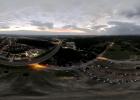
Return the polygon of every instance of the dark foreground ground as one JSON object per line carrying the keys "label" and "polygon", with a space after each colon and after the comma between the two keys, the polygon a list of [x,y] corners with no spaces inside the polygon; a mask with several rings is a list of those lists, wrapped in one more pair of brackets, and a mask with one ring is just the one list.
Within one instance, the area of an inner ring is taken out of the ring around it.
{"label": "dark foreground ground", "polygon": [[[33,38],[38,41],[31,42],[33,41],[27,42],[26,37],[22,40],[20,36],[20,42],[25,43],[29,45],[36,46],[36,47],[41,46],[42,42],[41,40],[50,40],[53,38],[62,40],[63,43],[57,53],[49,59],[40,63],[41,64],[45,65],[47,64],[50,69],[38,70],[31,69],[29,65],[23,66],[9,66],[1,64],[0,67],[0,100],[139,100],[140,96],[140,36],[104,36],[100,37],[82,36],[83,37],[77,36],[50,36],[46,37],[36,36],[28,36],[28,38]],[[65,44],[72,42],[70,46]],[[14,37],[19,38],[19,36],[11,36]]]}

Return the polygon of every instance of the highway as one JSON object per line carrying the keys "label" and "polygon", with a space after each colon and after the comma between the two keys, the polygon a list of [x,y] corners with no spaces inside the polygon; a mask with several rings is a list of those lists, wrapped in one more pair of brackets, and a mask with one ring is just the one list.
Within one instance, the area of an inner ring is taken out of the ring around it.
{"label": "highway", "polygon": [[61,46],[62,42],[61,40],[57,39],[58,42],[54,42],[54,43],[56,46],[47,54],[39,58],[34,59],[30,61],[25,61],[13,62],[15,61],[12,62],[0,59],[0,64],[11,66],[24,66],[30,64],[39,63],[44,61],[55,55],[57,53]]}

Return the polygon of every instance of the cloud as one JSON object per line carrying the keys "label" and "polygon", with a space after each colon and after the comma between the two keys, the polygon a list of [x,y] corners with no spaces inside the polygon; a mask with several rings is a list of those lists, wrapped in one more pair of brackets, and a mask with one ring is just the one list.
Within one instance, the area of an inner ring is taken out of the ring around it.
{"label": "cloud", "polygon": [[9,29],[11,27],[7,26],[0,26],[1,29]]}
{"label": "cloud", "polygon": [[93,26],[92,29],[96,30],[100,30],[102,28],[106,28],[108,26],[106,25],[95,25],[97,26]]}
{"label": "cloud", "polygon": [[121,22],[109,22],[110,25],[115,25],[115,27],[109,28],[104,32],[100,33],[102,34],[111,35],[140,35],[140,25],[135,24],[135,23]]}
{"label": "cloud", "polygon": [[33,35],[33,36],[40,35],[44,36],[53,35],[87,35],[85,33],[75,32],[51,32],[47,31],[43,32],[44,31],[37,31],[39,32],[35,31],[28,31],[21,30],[17,31],[4,31],[0,32],[1,35],[20,35],[24,36]]}
{"label": "cloud", "polygon": [[[45,35],[43,36],[48,35],[96,35],[94,36],[99,35],[97,36],[104,35],[140,35],[140,25],[133,23],[126,22],[116,21],[110,21],[112,22],[108,22],[108,25],[96,26],[95,29],[91,30],[84,29],[87,30],[84,33],[80,32],[67,32],[67,28],[66,30],[67,27],[68,29],[72,27],[72,28],[76,28],[74,27],[73,27],[70,25],[65,26],[65,27],[66,31],[59,30],[59,31],[62,31],[60,32],[59,33],[57,29],[56,31],[37,31],[39,32],[35,31],[22,31],[24,30],[16,31],[6,31],[0,32],[0,34],[7,34],[14,35],[12,34],[21,35]],[[103,31],[99,31],[97,30],[101,29],[104,28],[104,30]],[[112,27],[107,27],[109,26],[114,26]]]}
{"label": "cloud", "polygon": [[47,22],[43,23],[38,21],[31,21],[31,25],[36,26],[40,29],[43,29],[41,30],[48,28],[49,29],[53,29],[53,23]]}
{"label": "cloud", "polygon": [[6,29],[10,28],[9,25],[1,21],[0,22],[0,29]]}
{"label": "cloud", "polygon": [[63,27],[63,28],[68,29],[75,29],[79,28],[75,25],[66,25],[64,26]]}
{"label": "cloud", "polygon": [[140,7],[134,7],[136,8],[127,9],[123,11],[120,12],[120,14],[128,18],[139,17],[140,17]]}
{"label": "cloud", "polygon": [[[125,30],[129,27],[131,26],[135,28],[139,23],[140,25],[140,0],[0,0],[0,23],[2,22],[6,23],[4,25],[0,25],[0,29],[4,29],[10,27],[10,30],[15,29],[15,27],[21,30],[33,29],[37,30],[36,27],[40,30],[50,29],[59,28],[73,29],[85,31],[88,33],[93,34],[107,34],[111,33],[109,35],[116,34],[112,32],[115,31],[117,35],[118,34],[122,34],[117,31],[118,30]],[[125,27],[121,24],[120,24],[115,27],[108,27],[108,22],[109,22],[112,21],[116,22],[118,21],[122,23],[126,22],[132,22],[133,25],[128,26],[128,24],[129,23],[127,23]],[[109,32],[108,33],[102,32],[102,30],[105,31],[105,30]],[[101,31],[98,32],[97,30],[101,30]],[[131,30],[129,29],[131,33],[132,29]],[[125,31],[124,34],[126,34]],[[7,26],[9,27],[4,27]]]}
{"label": "cloud", "polygon": [[89,32],[90,30],[86,28],[82,28],[77,26],[78,25],[66,25],[61,28],[66,29],[68,29],[77,30],[85,32]]}

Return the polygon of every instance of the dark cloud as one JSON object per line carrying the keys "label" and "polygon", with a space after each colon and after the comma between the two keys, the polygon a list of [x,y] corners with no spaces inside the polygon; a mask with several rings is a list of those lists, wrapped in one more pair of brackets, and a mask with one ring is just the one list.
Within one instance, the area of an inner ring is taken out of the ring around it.
{"label": "dark cloud", "polygon": [[63,27],[63,28],[68,29],[75,29],[79,28],[75,25],[66,25],[64,26]]}
{"label": "dark cloud", "polygon": [[8,26],[0,26],[0,28],[5,29],[11,28]]}
{"label": "dark cloud", "polygon": [[81,28],[75,25],[66,25],[61,28],[68,29],[73,29],[83,31],[88,32],[89,30],[85,28]]}
{"label": "dark cloud", "polygon": [[135,23],[121,22],[109,22],[109,24],[114,25],[115,25],[115,27],[109,28],[107,29],[105,33],[101,33],[103,34],[114,35],[140,35],[140,25],[135,24]]}
{"label": "dark cloud", "polygon": [[135,7],[135,8],[124,10],[126,11],[121,11],[120,14],[126,16],[127,18],[140,17],[140,7]]}
{"label": "dark cloud", "polygon": [[93,26],[92,29],[96,30],[107,27],[107,25],[95,25],[97,26]]}
{"label": "dark cloud", "polygon": [[31,21],[31,25],[36,26],[38,26],[38,28],[43,30],[44,29],[46,28],[51,29],[53,28],[53,23],[47,22],[43,23],[38,21]]}

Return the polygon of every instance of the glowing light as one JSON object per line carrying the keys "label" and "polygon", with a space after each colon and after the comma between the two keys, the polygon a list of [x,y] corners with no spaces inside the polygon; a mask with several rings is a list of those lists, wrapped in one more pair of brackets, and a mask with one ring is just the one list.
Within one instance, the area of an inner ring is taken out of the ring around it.
{"label": "glowing light", "polygon": [[37,63],[33,64],[31,64],[29,65],[31,69],[39,71],[41,70],[45,70],[48,66],[46,63],[46,65],[42,65]]}
{"label": "glowing light", "polygon": [[108,59],[109,58],[102,57],[98,57],[95,59],[99,60],[103,60],[107,61]]}

